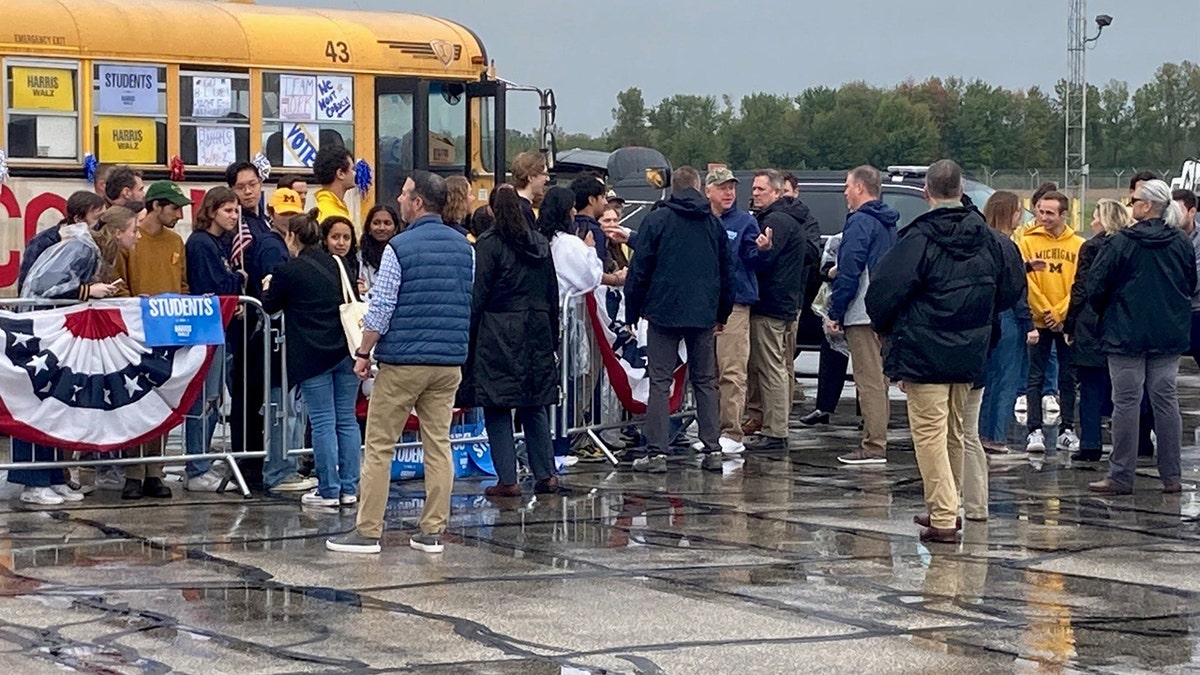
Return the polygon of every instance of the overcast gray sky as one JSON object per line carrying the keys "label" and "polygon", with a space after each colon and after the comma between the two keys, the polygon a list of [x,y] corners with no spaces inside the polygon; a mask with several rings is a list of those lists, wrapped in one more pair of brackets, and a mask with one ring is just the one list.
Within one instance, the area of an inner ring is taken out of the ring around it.
{"label": "overcast gray sky", "polygon": [[[1066,26],[1068,0],[757,0],[753,2],[646,0],[516,0],[257,0],[262,4],[398,11],[441,16],[466,25],[480,35],[502,78],[556,90],[559,125],[569,131],[596,134],[611,125],[616,93],[631,86],[641,87],[650,106],[675,93],[743,95],[760,91],[795,94],[813,85],[833,86],[858,79],[886,87],[910,78],[958,75],[1012,88],[1039,85],[1045,88],[1067,75]],[[1088,15],[1111,14],[1115,21],[1088,56],[1088,79],[1095,84],[1118,78],[1135,87],[1151,79],[1162,62],[1200,61],[1200,0],[1090,0]],[[531,94],[510,102],[509,126],[527,131],[537,125],[536,102]]]}

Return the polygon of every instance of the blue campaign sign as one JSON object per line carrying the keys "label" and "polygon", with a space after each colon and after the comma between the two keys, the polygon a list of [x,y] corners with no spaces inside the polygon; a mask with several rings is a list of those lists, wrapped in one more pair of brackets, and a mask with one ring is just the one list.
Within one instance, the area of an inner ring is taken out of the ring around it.
{"label": "blue campaign sign", "polygon": [[215,296],[190,296],[170,294],[141,298],[143,324],[146,346],[156,347],[224,344],[225,338],[219,298]]}

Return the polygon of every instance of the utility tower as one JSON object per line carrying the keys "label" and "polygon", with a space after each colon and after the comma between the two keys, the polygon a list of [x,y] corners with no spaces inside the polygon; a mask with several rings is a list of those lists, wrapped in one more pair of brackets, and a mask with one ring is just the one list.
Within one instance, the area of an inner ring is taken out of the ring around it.
{"label": "utility tower", "polygon": [[[1087,27],[1086,0],[1069,0],[1067,52],[1069,64],[1069,76],[1064,94],[1065,132],[1065,161],[1063,181],[1063,190],[1077,208],[1082,209],[1087,190],[1088,174],[1086,151],[1086,129],[1087,97],[1086,74],[1086,33]],[[1077,218],[1072,221],[1075,226],[1079,225]]]}

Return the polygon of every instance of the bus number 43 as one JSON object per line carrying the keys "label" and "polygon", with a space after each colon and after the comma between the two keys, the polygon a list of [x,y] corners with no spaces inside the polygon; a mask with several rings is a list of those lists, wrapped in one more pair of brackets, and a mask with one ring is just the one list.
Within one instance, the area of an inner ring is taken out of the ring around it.
{"label": "bus number 43", "polygon": [[344,42],[340,41],[336,42],[332,41],[328,41],[326,45],[325,54],[332,62],[348,63],[350,59],[348,45]]}

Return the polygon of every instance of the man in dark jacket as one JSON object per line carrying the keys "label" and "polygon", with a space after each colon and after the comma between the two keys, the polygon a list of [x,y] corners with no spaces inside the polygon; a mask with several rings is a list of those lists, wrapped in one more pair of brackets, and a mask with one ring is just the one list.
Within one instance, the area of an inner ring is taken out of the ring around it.
{"label": "man in dark jacket", "polygon": [[742,425],[747,396],[747,372],[750,356],[750,309],[759,300],[759,287],[755,270],[762,257],[762,249],[770,245],[769,239],[761,235],[757,219],[736,206],[736,188],[738,180],[728,168],[720,167],[709,171],[705,179],[705,191],[713,214],[721,219],[728,241],[734,277],[733,310],[723,330],[716,338],[717,362],[719,373],[721,434],[720,445],[724,454],[739,454],[744,450]]}
{"label": "man in dark jacket", "polygon": [[724,229],[700,191],[700,176],[694,168],[684,166],[673,172],[672,193],[664,207],[648,214],[639,229],[639,244],[631,261],[625,287],[627,324],[634,327],[642,317],[648,322],[646,355],[650,386],[646,415],[647,456],[634,461],[635,470],[665,472],[669,427],[669,397],[681,340],[686,344],[688,371],[695,395],[699,435],[705,449],[704,468],[720,469],[721,455],[719,441],[719,401],[717,393],[715,335],[729,319],[733,302],[733,267]]}
{"label": "man in dark jacket", "polygon": [[876,331],[888,339],[884,370],[889,377],[900,382],[906,394],[909,421],[929,515],[929,525],[920,532],[922,541],[956,541],[962,450],[960,442],[951,458],[947,440],[951,428],[962,429],[962,416],[972,384],[982,379],[996,311],[1010,309],[1019,299],[1024,268],[1018,258],[1009,258],[977,210],[962,205],[962,173],[958,165],[948,159],[933,163],[926,176],[926,197],[932,209],[905,228],[897,243],[878,264],[864,299]]}
{"label": "man in dark jacket", "polygon": [[595,244],[593,248],[606,269],[609,261],[608,247],[604,245],[606,240],[604,231],[599,223],[599,219],[608,207],[605,186],[601,179],[590,175],[585,175],[575,179],[570,183],[569,188],[574,194],[576,214],[574,219],[575,233],[581,238],[585,238],[588,232],[592,233]]}
{"label": "man in dark jacket", "polygon": [[748,413],[752,421],[762,420],[761,434],[746,445],[754,450],[785,450],[788,442],[788,418],[790,414],[794,355],[787,347],[797,320],[808,276],[806,265],[808,246],[801,222],[788,208],[793,205],[781,199],[784,187],[782,174],[774,168],[755,172],[752,195],[764,247],[756,267],[759,294],[750,312],[750,375]]}
{"label": "man in dark jacket", "polygon": [[864,436],[859,449],[838,458],[840,462],[853,465],[886,463],[887,427],[890,414],[887,379],[884,374],[879,337],[871,327],[871,319],[863,302],[877,264],[896,242],[896,225],[900,214],[881,201],[881,176],[872,166],[860,166],[849,172],[844,193],[849,211],[838,251],[837,273],[833,280],[826,324],[827,333],[838,333],[844,331],[850,352],[854,379],[862,414]]}
{"label": "man in dark jacket", "polygon": [[1164,493],[1178,493],[1181,489],[1180,459],[1182,426],[1176,388],[1179,357],[1189,349],[1191,299],[1197,284],[1194,249],[1187,236],[1180,230],[1184,213],[1172,200],[1169,187],[1161,180],[1148,180],[1138,186],[1131,200],[1133,215],[1138,222],[1115,233],[1097,255],[1088,278],[1088,300],[1099,317],[1100,351],[1106,355],[1113,387],[1112,444],[1107,478],[1088,485],[1091,491],[1109,494],[1130,494],[1133,490],[1142,387],[1148,390],[1158,442],[1157,462]]}

